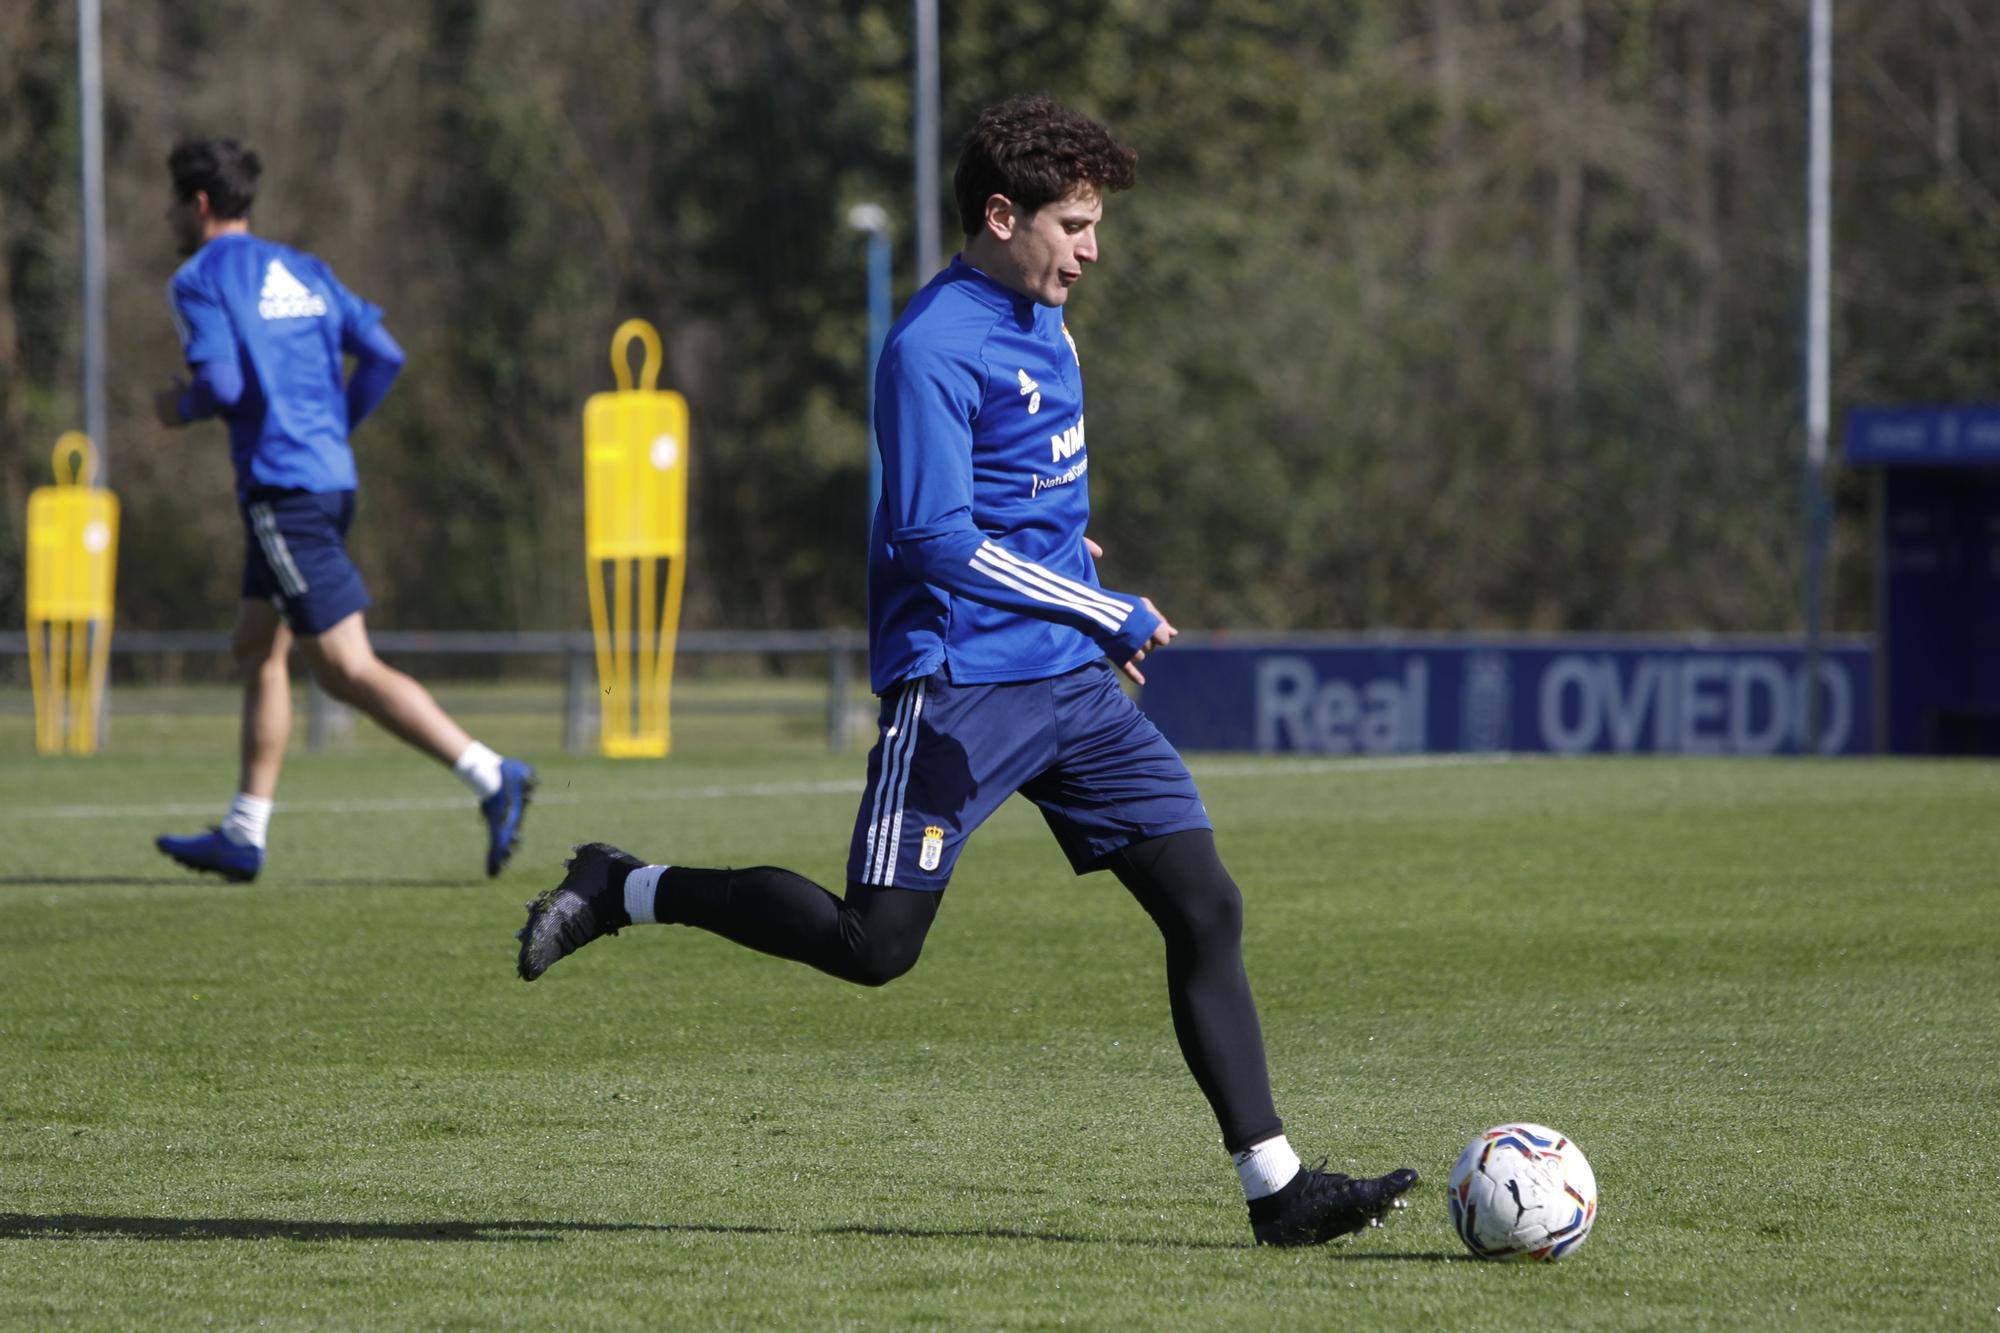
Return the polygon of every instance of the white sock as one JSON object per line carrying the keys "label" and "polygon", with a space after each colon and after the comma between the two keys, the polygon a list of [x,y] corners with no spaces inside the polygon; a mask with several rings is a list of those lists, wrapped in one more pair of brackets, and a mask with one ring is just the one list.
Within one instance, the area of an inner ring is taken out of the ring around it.
{"label": "white sock", "polygon": [[625,909],[633,924],[656,923],[655,908],[656,891],[660,877],[670,867],[665,865],[648,865],[630,872],[624,884]]}
{"label": "white sock", "polygon": [[1302,1163],[1283,1134],[1253,1145],[1244,1151],[1232,1155],[1247,1201],[1252,1201],[1276,1193],[1289,1183],[1302,1167]]}
{"label": "white sock", "polygon": [[220,826],[223,835],[236,844],[265,849],[269,821],[273,808],[273,800],[238,792]]}
{"label": "white sock", "polygon": [[502,785],[502,756],[478,741],[472,741],[454,764],[454,772],[482,802],[498,792]]}

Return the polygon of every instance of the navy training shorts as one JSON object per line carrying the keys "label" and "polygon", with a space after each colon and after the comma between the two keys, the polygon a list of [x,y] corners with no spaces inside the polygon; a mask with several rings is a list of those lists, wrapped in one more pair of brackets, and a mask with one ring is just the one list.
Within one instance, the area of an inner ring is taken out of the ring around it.
{"label": "navy training shorts", "polygon": [[1058,677],[1030,682],[955,685],[942,673],[900,683],[882,697],[878,740],[869,757],[867,782],[853,832],[847,871],[848,880],[874,885],[936,891],[944,889],[967,838],[1016,790],[1037,805],[1077,874],[1097,869],[1108,855],[1137,842],[1175,832],[1212,827],[1190,773],[1178,753],[1124,692],[1109,661],[1101,660]]}
{"label": "navy training shorts", "polygon": [[247,537],[242,598],[273,601],[296,634],[317,635],[373,603],[343,543],[355,512],[355,491],[325,492],[254,488],[241,506]]}

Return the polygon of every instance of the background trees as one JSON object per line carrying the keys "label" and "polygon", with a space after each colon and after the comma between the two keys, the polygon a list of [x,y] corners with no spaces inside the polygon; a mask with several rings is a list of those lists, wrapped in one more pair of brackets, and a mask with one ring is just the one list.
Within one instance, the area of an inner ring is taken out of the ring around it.
{"label": "background trees", "polygon": [[[1140,189],[1111,203],[1101,266],[1080,287],[1068,317],[1089,371],[1093,496],[1112,581],[1146,589],[1184,626],[1780,629],[1796,618],[1803,75],[1799,0],[1231,0],[958,0],[943,13],[947,133],[1004,92],[1042,88],[1106,119],[1141,151]],[[111,450],[127,514],[120,617],[130,626],[219,625],[234,598],[239,540],[219,428],[170,435],[147,423],[147,394],[179,365],[161,289],[175,262],[161,222],[166,148],[182,133],[237,133],[266,155],[258,229],[321,253],[387,314],[413,359],[402,385],[358,437],[365,486],[356,544],[388,626],[581,625],[578,414],[584,395],[608,386],[607,336],[623,316],[647,315],[668,335],[668,376],[695,411],[690,625],[859,624],[866,460],[863,247],[843,217],[862,198],[886,203],[902,228],[900,299],[910,292],[907,4],[582,0],[553,12],[526,0],[353,0],[326,6],[107,1],[105,18],[111,220]],[[1992,396],[2000,313],[2000,11],[1955,0],[1837,6],[1836,403]],[[0,0],[0,616],[19,621],[20,512],[57,432],[78,421],[72,18],[60,0]],[[1842,478],[1834,622],[1866,625],[1868,573],[1858,480]]]}

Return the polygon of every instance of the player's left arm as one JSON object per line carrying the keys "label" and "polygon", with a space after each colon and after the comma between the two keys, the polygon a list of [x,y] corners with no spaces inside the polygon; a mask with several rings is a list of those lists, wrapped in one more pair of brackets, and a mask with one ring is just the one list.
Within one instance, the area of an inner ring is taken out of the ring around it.
{"label": "player's left arm", "polygon": [[347,421],[350,432],[379,405],[407,362],[403,350],[378,320],[344,347],[356,360],[346,385]]}
{"label": "player's left arm", "polygon": [[322,272],[341,320],[341,351],[355,360],[345,387],[348,428],[350,432],[381,403],[406,363],[405,353],[384,326],[382,309],[356,295],[339,282],[330,269],[322,265]]}
{"label": "player's left arm", "polygon": [[[1128,659],[1118,663],[1120,670],[1136,683],[1143,685],[1146,679],[1136,666],[1150,652],[1166,646],[1179,632],[1157,609],[1148,597],[1141,596],[1139,600],[1142,606],[1157,618],[1157,623],[1147,638]],[[1102,559],[1104,552],[1100,545],[1086,535],[1081,541],[1093,560]]]}

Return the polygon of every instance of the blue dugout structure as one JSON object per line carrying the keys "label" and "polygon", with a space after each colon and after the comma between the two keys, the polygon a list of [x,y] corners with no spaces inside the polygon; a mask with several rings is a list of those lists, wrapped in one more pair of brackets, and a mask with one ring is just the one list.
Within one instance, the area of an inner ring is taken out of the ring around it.
{"label": "blue dugout structure", "polygon": [[2000,405],[1854,409],[1847,417],[1845,462],[1872,470],[1878,547],[1876,691],[1883,750],[1907,754],[2000,755]]}

